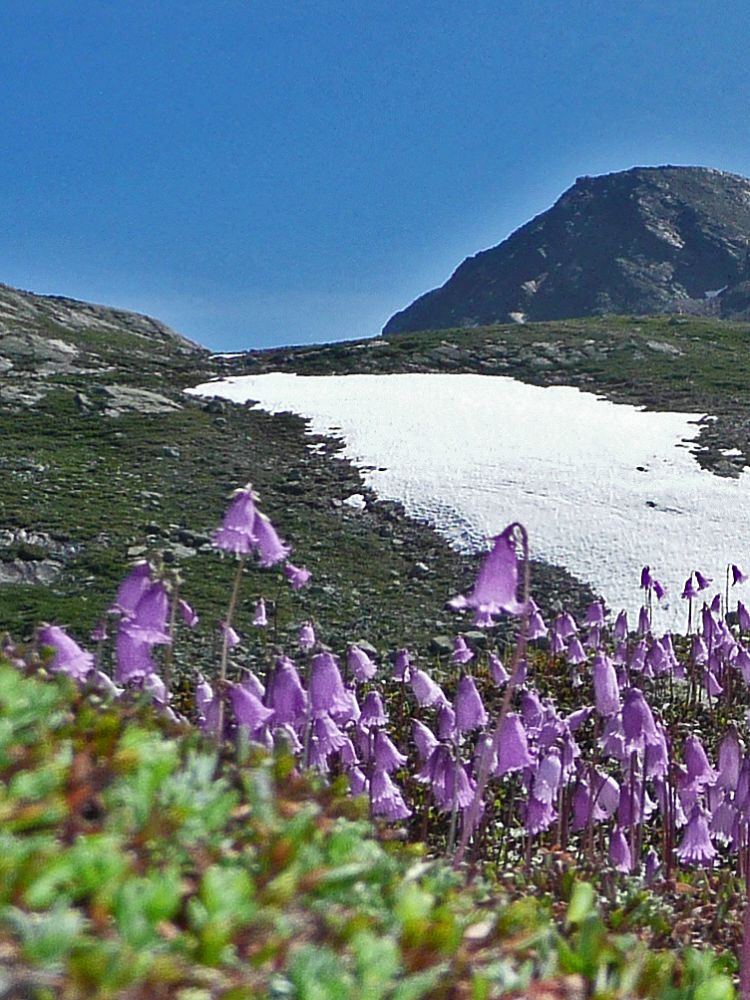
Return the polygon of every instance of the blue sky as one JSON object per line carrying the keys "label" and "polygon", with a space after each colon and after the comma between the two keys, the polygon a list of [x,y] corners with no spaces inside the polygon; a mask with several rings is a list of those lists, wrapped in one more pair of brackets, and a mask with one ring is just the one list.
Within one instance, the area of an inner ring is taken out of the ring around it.
{"label": "blue sky", "polygon": [[4,0],[0,7],[0,283],[146,311],[209,347],[224,350],[375,335],[393,312],[446,279],[463,258],[499,241],[555,200],[578,176],[659,163],[701,164],[750,175],[750,21],[745,0],[634,0],[470,3],[337,0],[161,0],[117,2],[78,0]]}

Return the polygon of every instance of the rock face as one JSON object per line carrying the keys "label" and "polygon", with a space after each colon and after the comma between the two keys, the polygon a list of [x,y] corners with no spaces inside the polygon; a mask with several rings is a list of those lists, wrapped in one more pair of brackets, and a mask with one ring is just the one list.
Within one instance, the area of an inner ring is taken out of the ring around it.
{"label": "rock face", "polygon": [[750,313],[750,179],[708,168],[667,166],[635,169],[601,176],[579,178],[550,209],[530,221],[498,245],[465,260],[443,286],[427,293],[388,321],[384,333],[558,319],[607,314],[646,314],[676,312],[745,319]]}

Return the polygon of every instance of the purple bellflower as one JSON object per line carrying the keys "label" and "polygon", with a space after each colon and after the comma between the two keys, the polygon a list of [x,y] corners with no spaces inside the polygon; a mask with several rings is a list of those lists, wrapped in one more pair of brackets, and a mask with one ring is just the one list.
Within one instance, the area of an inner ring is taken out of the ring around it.
{"label": "purple bellflower", "polygon": [[410,680],[413,692],[420,706],[427,707],[446,705],[447,701],[443,692],[439,685],[429,677],[427,673],[421,670],[412,671]]}
{"label": "purple bellflower", "polygon": [[257,512],[253,527],[260,567],[270,567],[286,559],[291,550],[279,537],[269,518],[264,514]]}
{"label": "purple bellflower", "polygon": [[347,658],[347,665],[349,670],[356,681],[363,682],[371,679],[376,673],[376,666],[367,654],[358,645],[351,645],[348,651]]}
{"label": "purple bellflower", "polygon": [[610,839],[609,850],[609,859],[614,868],[620,872],[629,873],[632,871],[632,860],[630,848],[626,837],[622,829],[618,826],[613,831]]}
{"label": "purple bellflower", "polygon": [[64,673],[79,682],[84,680],[93,669],[94,663],[93,654],[82,649],[61,627],[53,625],[46,625],[37,632],[38,642],[42,645],[51,647],[54,651],[54,655],[49,665],[49,669],[54,672]]}
{"label": "purple bellflower", "polygon": [[605,614],[603,604],[599,601],[595,601],[590,604],[586,610],[584,620],[584,624],[590,627],[593,626],[603,627],[605,623]]}
{"label": "purple bellflower", "polygon": [[156,671],[156,664],[151,655],[151,645],[146,641],[133,635],[122,626],[118,630],[116,641],[116,661],[115,680],[119,683],[123,683],[143,677]]}
{"label": "purple bellflower", "polygon": [[123,620],[122,628],[135,638],[140,639],[151,644],[169,644],[171,640],[168,630],[167,622],[169,614],[169,598],[164,584],[160,581],[156,581],[147,588],[140,598],[131,616]]}
{"label": "purple bellflower", "polygon": [[181,598],[177,601],[177,607],[184,622],[189,628],[193,628],[199,623],[199,617],[197,614],[188,602]]}
{"label": "purple bellflower", "polygon": [[488,661],[489,671],[493,681],[499,686],[503,686],[509,680],[510,676],[499,657],[493,653],[488,653]]}
{"label": "purple bellflower", "polygon": [[404,819],[411,815],[411,811],[406,804],[400,791],[385,770],[381,768],[375,768],[370,783],[370,798],[372,811],[375,816],[383,816],[389,821],[394,821]]}
{"label": "purple bellflower", "polygon": [[709,824],[709,814],[697,803],[692,810],[680,844],[675,851],[683,863],[704,867],[712,864],[717,852],[710,839]]}
{"label": "purple bellflower", "polygon": [[283,571],[286,578],[294,590],[298,590],[306,586],[311,578],[311,572],[305,567],[298,567],[288,562],[284,567]]}
{"label": "purple bellflower", "polygon": [[151,565],[146,561],[140,561],[133,566],[119,586],[113,606],[109,610],[113,612],[132,616],[140,599],[151,584]]}
{"label": "purple bellflower", "polygon": [[267,611],[264,598],[262,596],[256,603],[255,605],[252,624],[257,627],[266,627],[268,624]]}
{"label": "purple bellflower", "polygon": [[604,653],[600,652],[596,654],[592,668],[592,674],[595,696],[595,702],[598,713],[604,717],[613,715],[620,710],[620,694],[615,669],[611,660]]}
{"label": "purple bellflower", "polygon": [[307,651],[313,648],[316,642],[316,635],[312,623],[308,621],[303,623],[299,628],[297,638],[298,644],[302,650]]}
{"label": "purple bellflower", "polygon": [[702,591],[708,588],[712,582],[712,578],[707,578],[697,570],[694,573],[698,586],[699,590]]}
{"label": "purple bellflower", "polygon": [[408,682],[411,675],[411,663],[409,651],[405,649],[401,649],[397,651],[394,659],[392,675],[393,679],[402,682]]}
{"label": "purple bellflower", "polygon": [[613,636],[615,640],[620,641],[626,640],[628,635],[628,623],[626,611],[622,610],[617,616],[613,631]]}
{"label": "purple bellflower", "polygon": [[453,643],[453,651],[451,655],[451,663],[462,665],[474,659],[474,653],[467,645],[463,636],[455,636]]}
{"label": "purple bellflower", "polygon": [[255,505],[256,496],[249,485],[236,491],[224,516],[221,528],[216,531],[213,536],[213,544],[218,548],[233,552],[239,555],[245,555],[255,550],[258,544],[255,528],[257,513]]}
{"label": "purple bellflower", "polygon": [[488,716],[474,681],[469,675],[463,675],[459,681],[454,702],[454,709],[456,717],[456,727],[461,734],[478,728],[482,729],[487,725]]}
{"label": "purple bellflower", "polygon": [[313,657],[310,666],[309,694],[312,710],[315,716],[338,711],[346,713],[351,710],[351,703],[344,688],[343,683],[335,657],[330,652],[323,652]]}
{"label": "purple bellflower", "polygon": [[500,735],[498,754],[494,774],[499,777],[507,773],[520,770],[532,765],[533,761],[529,752],[527,736],[521,718],[513,712],[507,714],[503,720]]}
{"label": "purple bellflower", "polygon": [[480,569],[472,592],[468,595],[460,595],[450,601],[450,607],[457,610],[471,607],[477,614],[476,624],[486,627],[491,617],[498,616],[504,612],[514,615],[521,615],[527,612],[527,605],[517,601],[518,575],[518,561],[512,537],[516,526],[512,525],[494,539],[493,547]]}
{"label": "purple bellflower", "polygon": [[748,578],[747,574],[744,574],[736,564],[732,564],[730,568],[732,576],[732,586],[744,583]]}
{"label": "purple bellflower", "polygon": [[385,725],[388,720],[388,716],[379,693],[375,691],[370,691],[366,696],[362,705],[359,722],[362,727],[367,728],[381,726]]}
{"label": "purple bellflower", "polygon": [[268,707],[274,710],[274,725],[280,725],[287,724],[293,727],[298,726],[305,720],[308,708],[308,696],[302,685],[299,675],[293,662],[286,657],[281,657],[276,662],[274,671],[268,684],[268,690],[266,699]]}
{"label": "purple bellflower", "polygon": [[236,722],[247,729],[251,738],[262,727],[267,724],[274,714],[272,709],[267,708],[249,688],[243,684],[234,684],[230,687],[229,695]]}

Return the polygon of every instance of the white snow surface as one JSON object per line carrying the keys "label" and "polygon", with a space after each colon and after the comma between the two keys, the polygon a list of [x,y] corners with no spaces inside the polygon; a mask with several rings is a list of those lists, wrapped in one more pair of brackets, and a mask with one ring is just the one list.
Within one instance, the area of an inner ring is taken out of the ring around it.
{"label": "white snow surface", "polygon": [[[746,471],[737,479],[720,478],[698,467],[689,445],[697,435],[700,414],[643,411],[631,405],[615,404],[571,387],[536,387],[506,377],[468,374],[415,374],[316,376],[275,373],[209,382],[188,391],[198,395],[219,396],[239,402],[251,400],[268,412],[291,411],[308,419],[310,433],[335,435],[344,442],[343,456],[362,468],[365,481],[381,498],[401,501],[409,514],[429,522],[458,550],[482,550],[490,537],[515,520],[527,527],[533,557],[565,567],[603,596],[610,608],[636,614],[641,602],[640,569],[646,564],[667,588],[667,598],[656,619],[657,628],[685,628],[686,608],[680,596],[685,578],[696,568],[715,581],[708,595],[723,589],[728,562],[750,567],[750,480]],[[732,594],[747,600],[746,585],[735,587]]]}

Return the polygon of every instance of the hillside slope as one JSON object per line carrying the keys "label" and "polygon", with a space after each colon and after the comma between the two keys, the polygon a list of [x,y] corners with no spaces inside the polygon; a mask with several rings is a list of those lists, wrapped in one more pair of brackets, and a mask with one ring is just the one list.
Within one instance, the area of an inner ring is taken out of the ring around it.
{"label": "hillside slope", "polygon": [[596,177],[580,177],[552,206],[497,245],[465,260],[443,286],[428,292],[387,322],[384,333],[473,326],[514,321],[542,321],[603,314],[701,313],[741,319],[750,304],[748,287],[735,288],[749,277],[748,244],[750,240],[750,179],[708,168],[667,166],[635,169]]}

